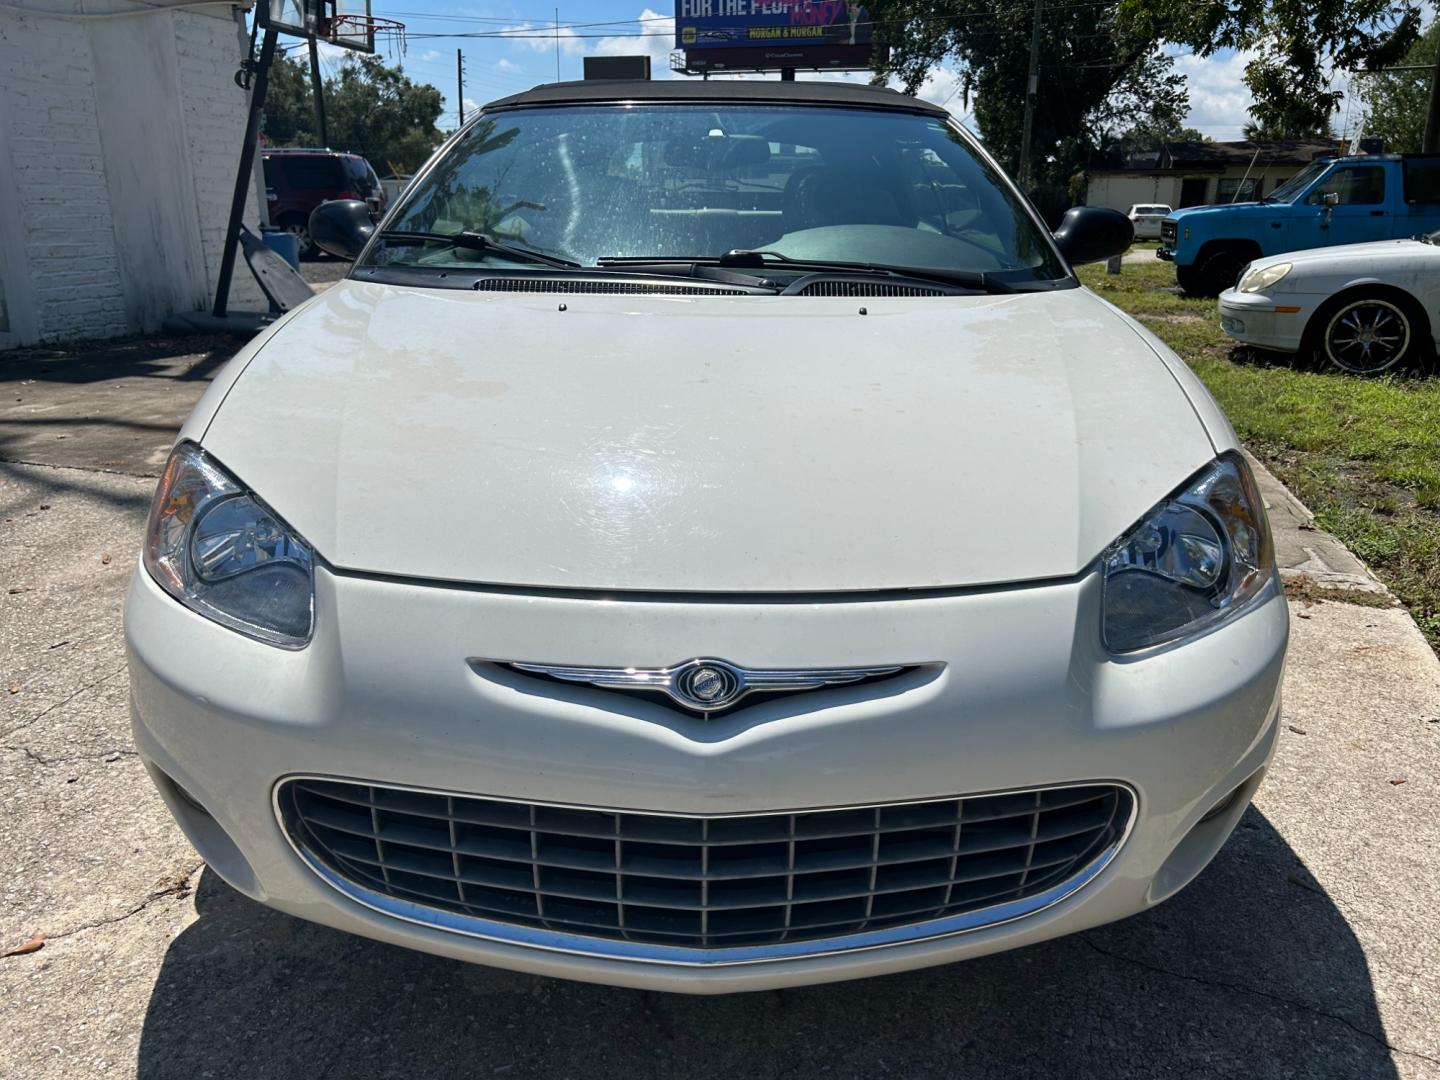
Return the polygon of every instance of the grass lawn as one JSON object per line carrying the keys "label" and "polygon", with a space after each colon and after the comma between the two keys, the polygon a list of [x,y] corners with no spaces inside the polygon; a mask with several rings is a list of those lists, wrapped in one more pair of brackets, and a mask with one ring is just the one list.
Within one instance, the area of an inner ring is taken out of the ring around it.
{"label": "grass lawn", "polygon": [[1134,315],[1184,358],[1209,388],[1248,447],[1315,512],[1318,523],[1354,550],[1407,606],[1433,646],[1440,652],[1440,378],[1397,377],[1371,380],[1291,368],[1282,358],[1256,358],[1236,349],[1220,329],[1215,300],[1185,300],[1175,287],[1173,267],[1161,262],[1125,265],[1120,276],[1106,275],[1103,264],[1082,268],[1080,277],[1101,296]]}

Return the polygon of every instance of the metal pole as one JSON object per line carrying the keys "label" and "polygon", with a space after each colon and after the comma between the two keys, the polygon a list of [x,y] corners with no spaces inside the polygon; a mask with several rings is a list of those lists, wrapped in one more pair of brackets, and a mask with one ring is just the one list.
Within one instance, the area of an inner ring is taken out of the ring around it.
{"label": "metal pole", "polygon": [[1422,153],[1440,153],[1440,49],[1437,49],[1436,61],[1432,71],[1430,94],[1422,143]]}
{"label": "metal pole", "polygon": [[322,79],[316,38],[312,37],[308,39],[308,46],[315,117],[317,126],[317,133],[320,145],[328,148],[329,144],[324,101]]}
{"label": "metal pole", "polygon": [[278,33],[274,28],[266,27],[262,41],[259,59],[256,65],[246,130],[232,198],[213,309],[214,317],[221,318],[227,314],[228,299],[248,191],[253,182],[253,168],[268,82],[268,75],[274,55]]}
{"label": "metal pole", "polygon": [[560,22],[558,8],[555,8],[555,46],[556,68],[556,80],[558,83],[561,79],[561,56],[559,26]]}
{"label": "metal pole", "polygon": [[459,126],[464,126],[463,66],[463,58],[461,49],[457,48],[456,55],[457,93]]}
{"label": "metal pole", "polygon": [[1018,170],[1018,180],[1022,190],[1030,191],[1032,185],[1030,173],[1031,167],[1031,144],[1035,106],[1038,93],[1038,75],[1041,33],[1041,23],[1043,0],[1035,0],[1027,84],[1022,127],[1022,134]]}

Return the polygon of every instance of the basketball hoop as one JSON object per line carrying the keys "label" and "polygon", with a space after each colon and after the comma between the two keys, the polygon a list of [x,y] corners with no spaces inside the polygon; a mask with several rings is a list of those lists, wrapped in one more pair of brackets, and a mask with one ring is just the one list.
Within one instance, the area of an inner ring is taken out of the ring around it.
{"label": "basketball hoop", "polygon": [[405,24],[398,20],[366,14],[341,13],[320,21],[317,35],[340,47],[365,49],[370,52],[376,51],[377,38],[383,37],[387,45],[387,56],[394,58],[396,50],[402,58],[406,53]]}

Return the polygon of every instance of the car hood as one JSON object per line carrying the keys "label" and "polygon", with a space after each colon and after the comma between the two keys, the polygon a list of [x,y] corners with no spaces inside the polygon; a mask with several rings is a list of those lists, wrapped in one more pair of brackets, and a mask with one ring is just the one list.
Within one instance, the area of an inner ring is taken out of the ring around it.
{"label": "car hood", "polygon": [[339,568],[427,579],[562,588],[680,592],[827,592],[992,584],[1072,575],[1215,453],[1210,439],[1167,366],[1124,318],[1085,289],[966,298],[845,300],[790,297],[687,297],[493,294],[345,281],[311,302],[272,334],[234,383],[204,435],[202,443]]}
{"label": "car hood", "polygon": [[1284,204],[1251,201],[1247,202],[1212,204],[1183,208],[1172,211],[1168,217],[1178,221],[1187,220],[1192,223],[1207,216],[1245,214],[1267,217],[1277,215]]}
{"label": "car hood", "polygon": [[1332,246],[1283,253],[1255,260],[1251,267],[1264,267],[1289,262],[1297,268],[1356,271],[1355,260],[1397,256],[1440,258],[1440,248],[1411,239],[1391,239],[1356,244]]}

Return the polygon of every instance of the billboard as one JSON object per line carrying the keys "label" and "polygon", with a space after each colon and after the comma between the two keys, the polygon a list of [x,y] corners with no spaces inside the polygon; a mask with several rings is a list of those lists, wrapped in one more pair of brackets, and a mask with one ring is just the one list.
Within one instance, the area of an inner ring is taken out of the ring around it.
{"label": "billboard", "polygon": [[868,50],[872,42],[872,24],[864,3],[853,0],[676,0],[676,46],[691,54],[710,49],[762,48],[776,50],[807,48],[861,47]]}

